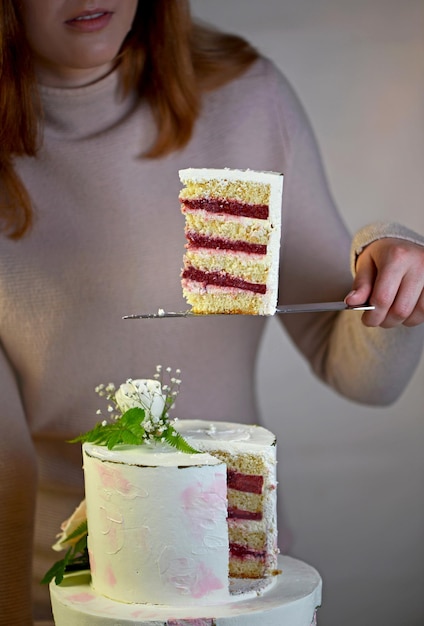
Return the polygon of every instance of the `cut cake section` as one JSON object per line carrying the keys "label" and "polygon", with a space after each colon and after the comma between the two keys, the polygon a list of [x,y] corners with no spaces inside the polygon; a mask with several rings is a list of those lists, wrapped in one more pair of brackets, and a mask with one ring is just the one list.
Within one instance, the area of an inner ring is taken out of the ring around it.
{"label": "cut cake section", "polygon": [[248,170],[214,169],[189,169],[179,171],[181,181],[185,186],[180,193],[181,208],[185,218],[186,251],[182,273],[183,294],[194,313],[207,314],[219,313],[273,315],[277,304],[279,258],[281,231],[281,207],[283,183],[283,177],[280,173]]}
{"label": "cut cake section", "polygon": [[269,577],[277,573],[277,524],[276,501],[277,486],[276,475],[276,436],[265,428],[227,422],[208,422],[200,420],[179,420],[176,425],[177,429],[192,446],[203,452],[208,453],[226,464],[227,470],[228,522],[229,546],[229,575],[235,578],[252,578],[257,579]]}

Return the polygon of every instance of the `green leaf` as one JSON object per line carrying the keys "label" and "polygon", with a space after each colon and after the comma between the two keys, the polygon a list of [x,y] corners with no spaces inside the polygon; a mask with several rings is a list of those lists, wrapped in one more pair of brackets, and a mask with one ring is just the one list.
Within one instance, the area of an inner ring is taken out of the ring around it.
{"label": "green leaf", "polygon": [[77,555],[86,553],[87,551],[87,533],[86,533],[77,541],[73,547],[73,554],[72,558],[75,559],[77,558]]}
{"label": "green leaf", "polygon": [[182,452],[189,454],[196,454],[201,453],[195,449],[183,438],[181,434],[176,431],[174,427],[170,425],[164,432],[162,436],[169,445],[177,449]]}
{"label": "green leaf", "polygon": [[48,571],[42,579],[41,584],[49,584],[54,578],[57,585],[59,585],[62,581],[65,573],[66,567],[70,559],[72,551],[70,547],[66,553],[64,558],[54,564]]}
{"label": "green leaf", "polygon": [[[57,585],[61,584],[66,573],[72,571],[77,571],[87,569],[90,567],[87,547],[87,533],[85,533],[75,544],[67,550],[65,557],[57,562],[50,568],[41,581],[41,584],[48,584],[54,579]],[[86,528],[86,522],[79,526],[82,530],[85,524]],[[68,537],[72,537],[75,533],[73,533]]]}
{"label": "green leaf", "polygon": [[133,407],[124,412],[121,417],[119,421],[123,422],[127,427],[132,425],[136,426],[141,424],[145,417],[145,411],[140,407]]}
{"label": "green leaf", "polygon": [[82,443],[86,442],[105,446],[112,450],[117,444],[139,445],[143,443],[144,427],[141,425],[145,417],[145,410],[139,407],[134,407],[125,412],[120,418],[113,422],[105,425],[102,423],[97,423],[93,429],[71,440],[70,443]]}
{"label": "green leaf", "polygon": [[77,538],[81,536],[82,535],[87,535],[88,530],[87,526],[87,522],[85,519],[71,534],[64,538],[62,542],[60,543],[65,543],[69,541]]}

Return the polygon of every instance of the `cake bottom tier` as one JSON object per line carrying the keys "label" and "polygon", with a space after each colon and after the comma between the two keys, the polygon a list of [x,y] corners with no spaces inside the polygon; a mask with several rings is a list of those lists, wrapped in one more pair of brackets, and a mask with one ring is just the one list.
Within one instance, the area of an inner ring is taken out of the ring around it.
{"label": "cake bottom tier", "polygon": [[311,626],[316,623],[315,612],[321,601],[322,580],[319,574],[314,568],[298,560],[288,557],[279,557],[278,562],[281,573],[274,578],[272,584],[259,595],[246,594],[236,595],[230,602],[218,605],[177,607],[149,605],[125,604],[111,600],[99,595],[91,588],[88,576],[70,576],[59,586],[51,583],[50,590],[55,626],[258,626]]}

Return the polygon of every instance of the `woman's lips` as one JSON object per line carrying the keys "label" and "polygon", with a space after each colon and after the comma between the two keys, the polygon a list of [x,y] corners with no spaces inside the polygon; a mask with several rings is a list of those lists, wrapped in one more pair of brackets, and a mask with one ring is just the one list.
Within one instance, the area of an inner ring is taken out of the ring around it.
{"label": "woman's lips", "polygon": [[101,30],[108,25],[113,15],[112,12],[99,9],[89,11],[85,11],[75,17],[65,21],[65,24],[75,30],[82,32],[93,32]]}

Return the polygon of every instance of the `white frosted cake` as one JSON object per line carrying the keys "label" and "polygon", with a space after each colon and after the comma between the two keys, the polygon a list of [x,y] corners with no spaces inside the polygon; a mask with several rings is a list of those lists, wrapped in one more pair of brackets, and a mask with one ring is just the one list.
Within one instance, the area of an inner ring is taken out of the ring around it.
{"label": "white frosted cake", "polygon": [[[49,584],[56,626],[270,626],[310,626],[321,598],[321,579],[314,569],[298,561],[277,556],[276,484],[276,437],[264,428],[228,422],[206,422],[199,420],[181,420],[169,423],[167,411],[174,399],[168,388],[168,399],[157,381],[138,380],[125,383],[117,391],[109,384],[110,394],[118,403],[122,413],[113,415],[110,424],[105,420],[83,438],[83,464],[85,481],[87,526],[80,524],[85,508],[78,507],[74,521],[65,522],[57,546],[62,544],[73,557],[79,550],[89,556],[89,571],[73,573],[67,566],[64,575]],[[81,555],[73,562],[82,564]],[[139,446],[128,443],[138,439]]]}
{"label": "white frosted cake", "polygon": [[283,176],[277,173],[248,170],[190,168],[179,171],[180,179],[184,186],[180,193],[181,208],[185,218],[186,251],[182,273],[183,295],[196,314],[230,313],[273,315],[277,304],[281,227],[281,215]]}
{"label": "white frosted cake", "polygon": [[101,595],[121,602],[181,605],[186,605],[188,601],[200,604],[225,602],[229,599],[226,465],[208,454],[186,454],[165,446],[124,446],[111,450],[101,446],[84,443],[83,458],[88,526],[88,546],[93,589]]}

